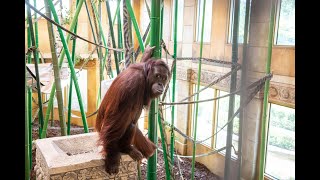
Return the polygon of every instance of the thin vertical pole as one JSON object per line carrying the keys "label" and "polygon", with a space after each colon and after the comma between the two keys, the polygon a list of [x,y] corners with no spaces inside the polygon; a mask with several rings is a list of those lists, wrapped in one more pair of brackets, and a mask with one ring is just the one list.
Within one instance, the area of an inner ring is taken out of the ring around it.
{"label": "thin vertical pole", "polygon": [[[231,70],[233,70],[236,68],[235,65],[237,63],[238,57],[238,36],[239,22],[240,2],[239,0],[234,0],[234,12],[233,16],[234,22],[233,20],[234,26],[233,24],[232,39],[232,63]],[[227,138],[226,143],[227,149],[226,147],[225,163],[224,178],[225,180],[229,180],[231,176],[230,174],[231,154],[231,150],[233,130],[233,118],[232,121],[228,124],[227,129]],[[228,119],[229,119],[233,116],[234,112],[235,95],[233,93],[229,98],[229,104]],[[232,92],[236,90],[236,84],[237,72],[231,74],[230,92]]]}
{"label": "thin vertical pole", "polygon": [[[267,124],[267,114],[268,96],[269,92],[270,80],[266,80],[265,84],[264,93],[263,106],[263,110],[261,126],[260,152],[259,175],[259,180],[263,180],[264,178],[265,161],[266,153],[266,140],[267,136],[266,132]],[[269,26],[268,43],[268,52],[266,66],[266,74],[269,74],[270,72],[271,61],[272,55],[273,35],[274,24],[275,6],[276,4],[274,0],[271,3],[270,22]]]}
{"label": "thin vertical pole", "polygon": [[[249,18],[250,4],[251,0],[246,0],[245,20],[244,29],[244,33],[243,50],[241,74],[241,87],[239,88],[243,89],[245,87],[247,76],[247,58],[246,54],[248,41],[249,25]],[[239,131],[238,150],[238,174],[237,179],[240,180],[241,178],[242,155],[242,138],[243,127],[244,113],[244,109],[243,107],[240,111],[239,118]],[[244,104],[244,103],[246,100],[246,96],[245,91],[242,91],[240,95],[240,105]]]}
{"label": "thin vertical pole", "polygon": [[[157,119],[159,127],[161,139],[161,141],[163,152],[163,158],[165,163],[165,167],[166,175],[165,173],[166,179],[166,180],[170,180],[171,179],[171,175],[170,171],[172,166],[169,165],[168,154],[170,152],[166,151],[168,150],[166,146],[167,146],[166,141],[166,137],[164,133],[165,133],[163,127],[162,119],[160,115],[161,111],[158,107],[157,109]],[[160,23],[160,39],[162,39],[163,33],[163,14],[164,10],[163,6],[161,6]],[[162,49],[160,49],[160,57],[162,56],[162,52],[161,54]]]}
{"label": "thin vertical pole", "polygon": [[144,48],[143,41],[141,37],[140,31],[138,26],[137,21],[134,14],[133,9],[131,5],[130,0],[125,0],[126,5],[130,16],[130,18],[134,27],[136,34],[142,53],[144,52]]}
{"label": "thin vertical pole", "polygon": [[[177,50],[177,27],[178,5],[178,0],[175,0],[174,13],[174,23],[173,21],[174,27],[173,37],[174,39],[174,50],[173,54],[174,58],[173,64],[174,63],[173,69],[172,80],[172,102],[175,102],[175,89],[176,83],[176,68]],[[171,151],[171,161],[174,162],[174,155],[173,157],[174,151],[174,144],[175,140],[174,131],[174,121],[175,115],[174,117],[175,111],[175,106],[172,106],[171,115],[171,145],[170,149]]]}
{"label": "thin vertical pole", "polygon": [[[35,67],[37,88],[38,97],[39,115],[39,132],[43,131],[42,130],[43,126],[43,117],[42,100],[41,93],[40,78],[38,65],[37,58],[38,58],[37,53],[36,54],[37,49],[33,51],[33,55],[35,60]],[[28,5],[27,10],[28,23],[29,25],[31,38],[31,42],[32,46],[36,47],[34,33],[32,23],[30,7]],[[25,1],[29,3],[29,0]],[[40,137],[40,133],[39,134]]]}
{"label": "thin vertical pole", "polygon": [[[53,26],[52,26],[51,22],[47,21],[48,32],[49,36],[49,40],[51,52],[53,68],[54,72],[54,77],[55,81],[54,82],[56,85],[56,96],[57,98],[59,115],[61,134],[63,136],[67,135],[67,132],[65,120],[65,116],[63,102],[63,98],[61,84],[60,77],[60,73],[58,65],[58,60],[56,52],[55,43],[55,38],[53,30]],[[50,18],[51,20],[51,13],[47,1],[44,1],[46,13],[46,16]]]}
{"label": "thin vertical pole", "polygon": [[[35,31],[35,40],[36,48],[40,47],[39,46],[38,30],[38,22],[39,21],[35,21],[34,25]],[[35,59],[39,64],[39,53],[38,48],[36,52],[37,54],[37,59]],[[34,7],[37,8],[36,1],[37,0],[34,0]],[[37,18],[37,13],[35,13],[34,19],[36,20]]]}
{"label": "thin vertical pole", "polygon": [[[151,32],[151,37],[150,46],[155,46],[154,53],[153,51],[152,57],[159,58],[161,57],[160,52],[160,4],[161,0],[152,0],[151,3],[151,14],[150,18],[151,24],[151,29],[150,34]],[[157,144],[157,130],[155,120],[156,116],[155,115],[156,104],[156,100],[152,100],[149,112],[148,127],[148,136],[150,140],[156,144]],[[157,160],[157,151],[156,149],[156,153],[148,159],[147,170],[147,179],[150,180],[156,180],[157,178],[156,174]]]}
{"label": "thin vertical pole", "polygon": [[[27,89],[27,99],[28,107],[27,105],[28,112],[28,116],[29,130],[29,151],[30,159],[32,159],[32,148],[31,144],[32,140],[32,89],[33,88],[29,87]],[[31,46],[31,36],[29,26],[27,29],[27,38],[28,48],[32,47]],[[27,57],[28,61],[28,64],[32,63],[31,62],[31,54],[29,53]],[[32,167],[32,161],[30,161],[30,167]]]}
{"label": "thin vertical pole", "polygon": [[[78,7],[77,7],[70,26],[70,31],[73,31],[75,27],[82,5],[84,1],[85,0],[79,0],[79,4]],[[56,88],[56,85],[57,84],[53,83],[50,94],[49,98],[48,107],[53,107],[53,101]],[[47,108],[47,109],[44,121],[44,129],[41,131],[43,131],[41,134],[45,135],[46,133],[49,116],[50,116],[51,108]],[[61,68],[64,59],[65,53],[65,49],[62,49],[61,53],[59,57],[59,68]],[[67,44],[70,40],[71,36],[69,33],[67,36]]]}
{"label": "thin vertical pole", "polygon": [[[90,24],[91,30],[93,37],[95,43],[97,43],[96,37],[94,36],[96,36],[94,30],[91,19],[91,16],[89,11],[88,8],[86,1],[84,1],[86,9],[87,15],[88,15],[88,19]],[[96,48],[97,54],[99,54],[99,50],[98,49],[100,48]]]}
{"label": "thin vertical pole", "polygon": [[[81,94],[78,82],[76,75],[71,58],[66,41],[62,31],[60,27],[58,27],[59,34],[64,48],[65,50],[69,66],[71,73],[71,77],[73,78],[79,103],[81,115],[82,115],[82,119],[85,133],[88,133],[88,128],[87,124],[86,115],[84,111]],[[53,2],[48,0],[49,5],[52,13],[54,17],[55,22],[59,24],[59,20],[54,7]]]}
{"label": "thin vertical pole", "polygon": [[[122,35],[122,25],[120,13],[120,9],[117,13],[117,17],[118,25],[117,27],[118,31],[118,47],[122,49],[123,48],[123,44],[122,40],[123,42]],[[119,52],[119,60],[122,60],[123,58],[123,52]],[[119,7],[120,5],[120,1],[122,0],[119,0]]]}
{"label": "thin vertical pole", "polygon": [[26,95],[27,93],[27,84],[26,77],[27,79],[26,72],[26,61],[24,61],[25,65],[25,101],[25,121],[24,125],[25,127],[25,180],[29,180],[30,178],[30,171],[31,167],[30,162],[31,161],[30,154],[30,149],[29,144],[30,146],[29,139],[29,128],[28,111],[28,101],[27,97],[29,97]]}
{"label": "thin vertical pole", "polygon": [[168,153],[167,150],[166,146],[168,146],[165,143],[165,137],[164,133],[165,129],[164,131],[162,124],[161,120],[162,121],[159,110],[158,111],[158,119],[157,117],[159,127],[160,135],[162,141],[161,141],[163,152],[163,158],[165,163],[166,179],[166,180],[170,180],[170,170],[168,158],[167,153]]}
{"label": "thin vertical pole", "polygon": [[[72,101],[72,90],[73,84],[72,86],[73,82],[71,77],[70,79],[69,88],[68,109],[68,113],[67,118],[68,116],[67,127],[67,135],[70,135],[71,119],[71,115],[72,107],[71,109]],[[77,38],[73,39],[72,50],[72,61],[74,65],[75,63],[75,55],[76,43],[76,39]],[[74,33],[77,34],[77,23],[78,25],[77,21],[74,29]],[[79,0],[76,0],[76,7],[78,6]]]}
{"label": "thin vertical pole", "polygon": [[[198,70],[197,90],[197,93],[200,89],[200,87],[201,71],[202,60],[203,42],[204,27],[205,13],[205,8],[206,0],[204,0],[203,5],[202,23],[201,29],[201,33],[200,50],[200,54]],[[194,123],[194,139],[193,146],[192,163],[192,176],[191,174],[192,180],[194,180],[194,177],[195,161],[196,143],[197,127],[198,107],[198,103],[196,103],[195,112],[195,119],[193,123]],[[199,100],[199,94],[198,92],[196,99]]]}
{"label": "thin vertical pole", "polygon": [[[112,43],[113,48],[116,48],[116,45],[115,40],[113,27],[112,22],[112,18],[110,8],[109,1],[106,1],[106,5],[108,17],[108,19],[110,30],[111,35]],[[119,62],[118,59],[117,53],[116,51],[112,51],[114,52],[114,56],[115,62]],[[118,69],[120,68],[116,66]]]}

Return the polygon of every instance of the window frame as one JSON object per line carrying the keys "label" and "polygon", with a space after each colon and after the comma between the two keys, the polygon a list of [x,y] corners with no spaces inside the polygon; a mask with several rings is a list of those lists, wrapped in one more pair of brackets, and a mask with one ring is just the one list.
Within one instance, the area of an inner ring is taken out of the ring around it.
{"label": "window frame", "polygon": [[[174,28],[174,22],[173,24],[174,18],[174,1],[176,0],[171,0],[171,22],[170,37],[170,41],[173,42],[174,40],[173,34]],[[181,1],[183,1],[182,16],[182,28],[181,26],[182,31],[182,35],[181,40],[178,39],[178,35],[177,38],[177,43],[182,43],[183,41],[184,24],[184,0]],[[178,4],[178,17],[179,17],[179,2]],[[179,23],[177,26],[177,33],[179,33],[178,31]],[[178,19],[177,17],[178,21],[179,21],[179,18]]]}
{"label": "window frame", "polygon": [[[214,128],[215,132],[217,131],[218,119],[219,121],[218,117],[219,111],[219,100],[216,101],[218,101],[217,103],[216,116],[217,116],[215,120],[216,124],[216,126]],[[220,97],[220,93],[221,91],[229,93],[230,92],[222,89],[217,89],[217,98],[219,94]],[[238,158],[239,157],[232,154],[234,153],[231,153],[231,159],[233,160],[237,160]],[[216,150],[220,149],[218,148],[216,148],[217,136],[214,137],[215,145],[213,148]],[[217,152],[221,155],[225,156],[226,152],[226,150],[222,150],[224,151]],[[233,137],[235,134],[236,133],[233,133]],[[239,141],[239,137],[238,135],[238,139]],[[236,93],[235,95],[237,95]],[[233,149],[232,150],[233,152]]]}
{"label": "window frame", "polygon": [[294,50],[295,46],[296,45],[285,45],[277,44],[278,34],[280,18],[281,8],[281,1],[283,0],[276,0],[275,14],[274,19],[275,17],[274,22],[275,22],[273,32],[274,34],[272,46],[278,48],[293,48]]}
{"label": "window frame", "polygon": [[[199,7],[199,2],[202,0],[197,0],[196,3],[197,3],[195,7],[195,11],[196,13],[194,17],[195,17],[194,32],[194,43],[197,44],[201,44],[201,40],[199,39],[198,41],[198,28],[200,28],[200,25],[197,24],[199,23],[198,19],[200,11],[201,10],[199,9],[203,7]],[[212,19],[213,15],[213,0],[211,0],[212,4],[211,16],[211,20],[210,25],[211,23],[210,30],[210,38],[208,42],[207,43],[204,39],[203,42],[203,44],[206,45],[210,45],[212,40],[212,33],[213,27],[212,29],[213,22],[212,24],[213,17]]]}
{"label": "window frame", "polygon": [[266,153],[264,161],[265,163],[263,173],[264,173],[264,177],[269,180],[276,180],[280,179],[278,178],[273,175],[266,172],[267,157],[268,147],[269,138],[270,126],[270,122],[271,106],[272,104],[285,107],[288,108],[295,109],[294,107],[280,103],[274,102],[269,100],[267,106],[267,112],[266,116],[268,124],[267,124],[266,141]]}
{"label": "window frame", "polygon": [[[217,132],[218,119],[219,107],[219,103],[216,99],[214,102],[213,100],[212,125],[212,130],[210,134],[211,135],[212,135]],[[190,123],[189,126],[190,127],[189,136],[193,138],[193,133],[194,129],[193,124],[195,108],[194,104],[193,106],[192,104],[189,108],[191,118],[189,122]],[[212,138],[211,139],[211,145],[208,144],[204,142],[200,144],[208,148],[217,150],[216,145],[217,141],[217,137],[216,135]],[[210,88],[214,91],[213,94],[213,98],[220,96],[220,92],[223,91],[228,93],[229,92],[222,89],[213,87],[208,87]],[[197,84],[193,82],[190,88],[192,94],[195,93],[195,89],[197,86]],[[233,160],[237,160],[238,158],[238,157],[232,154],[231,159]],[[225,156],[225,151],[220,151],[219,154]],[[206,86],[206,84],[202,83],[200,83],[200,86]]]}
{"label": "window frame", "polygon": [[[226,37],[226,44],[228,45],[232,45],[232,39],[233,23],[234,25],[233,21],[234,5],[234,1],[236,0],[229,0],[228,9],[228,18],[227,29],[228,31]],[[251,10],[251,6],[252,0],[248,0],[250,1],[249,6],[249,18],[248,20],[249,26],[248,30],[250,31],[250,20]],[[238,41],[238,43],[240,46],[244,44],[242,43],[246,40],[244,39],[243,38],[243,42],[239,42]],[[241,0],[239,0],[240,4],[239,5],[241,11]],[[239,24],[240,22],[240,16],[239,18]],[[249,37],[250,36],[246,37],[249,38]],[[239,38],[239,36],[239,33],[238,35]],[[238,40],[239,41],[239,39],[238,37]],[[232,11],[232,15],[231,13]],[[240,29],[240,26],[239,27]]]}

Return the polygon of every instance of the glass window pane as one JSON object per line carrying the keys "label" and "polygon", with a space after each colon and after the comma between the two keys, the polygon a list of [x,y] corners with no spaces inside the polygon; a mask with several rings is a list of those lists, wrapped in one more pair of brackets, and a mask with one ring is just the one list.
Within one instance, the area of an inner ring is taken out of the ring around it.
{"label": "glass window pane", "polygon": [[[206,0],[205,11],[204,25],[204,29],[203,42],[210,42],[211,35],[212,17],[212,0]],[[197,25],[197,34],[196,38],[197,42],[200,42],[201,40],[202,22],[203,6],[203,0],[199,0],[198,2],[198,6]]]}
{"label": "glass window pane", "polygon": [[[240,7],[239,22],[239,26],[238,43],[243,43],[244,39],[244,34],[245,16],[246,4],[246,0],[240,0]],[[229,23],[229,36],[228,43],[232,43],[233,22],[234,8],[234,0],[232,0],[230,4],[231,5],[230,9],[230,13],[229,18],[230,18]],[[251,0],[250,2],[250,7],[251,5]]]}
{"label": "glass window pane", "polygon": [[266,165],[265,172],[270,175],[279,179],[295,179],[295,109],[273,104],[271,104],[270,107],[269,124],[268,143],[267,148]]}
{"label": "glass window pane", "polygon": [[[218,131],[228,122],[229,106],[229,97],[224,97],[226,98],[219,99],[218,102],[218,107],[217,122],[216,131]],[[219,149],[226,146],[227,132],[227,124],[216,136],[216,149]],[[239,120],[239,114],[234,118],[233,126],[232,145],[236,148],[234,149],[238,150],[238,146]],[[236,112],[239,107],[240,103],[240,97],[241,96],[237,95],[235,97],[235,101],[234,112]],[[228,94],[228,92],[220,91],[219,96],[222,96]],[[237,157],[233,149],[230,154],[234,157]],[[225,150],[221,152],[225,154]]]}
{"label": "glass window pane", "polygon": [[[209,101],[207,102],[199,103],[198,105],[198,109],[197,128],[197,140],[202,140],[211,136],[212,134],[212,125],[213,115],[214,105],[214,101]],[[199,96],[199,100],[203,100],[213,98],[214,96],[214,89],[210,88],[207,88],[207,89],[201,92]],[[207,140],[203,143],[211,147],[212,142],[211,138]],[[192,128],[192,135],[191,135],[193,138],[194,130],[194,123],[193,121]],[[197,91],[196,86],[195,84],[193,93]],[[195,114],[195,105],[193,106],[194,108],[193,114],[193,118]],[[200,86],[200,89],[204,88],[204,86]],[[194,100],[196,100],[196,96],[195,95]]]}
{"label": "glass window pane", "polygon": [[295,0],[281,0],[280,11],[280,13],[278,19],[278,27],[276,43],[278,45],[295,45]]}
{"label": "glass window pane", "polygon": [[[178,9],[177,24],[178,22],[177,27],[177,41],[182,41],[183,29],[183,22],[184,0],[178,0]],[[173,1],[172,10],[172,28],[171,39],[173,42],[174,38],[174,34],[173,36],[174,28],[174,21],[175,15],[174,11],[175,3],[176,0],[171,0]]]}

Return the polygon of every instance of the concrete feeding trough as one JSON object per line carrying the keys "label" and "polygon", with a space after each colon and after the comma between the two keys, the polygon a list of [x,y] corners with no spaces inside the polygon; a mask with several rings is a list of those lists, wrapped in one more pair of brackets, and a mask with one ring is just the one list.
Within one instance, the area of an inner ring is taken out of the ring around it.
{"label": "concrete feeding trough", "polygon": [[85,180],[90,179],[103,180],[101,179],[133,180],[137,180],[137,162],[133,160],[129,155],[122,154],[118,175],[112,175],[112,176],[105,172],[103,156],[99,153],[103,147],[96,145],[98,137],[98,132],[91,132],[93,133],[88,133],[76,135],[55,137],[43,139],[39,139],[35,141],[36,153],[36,163],[35,168],[37,180]]}

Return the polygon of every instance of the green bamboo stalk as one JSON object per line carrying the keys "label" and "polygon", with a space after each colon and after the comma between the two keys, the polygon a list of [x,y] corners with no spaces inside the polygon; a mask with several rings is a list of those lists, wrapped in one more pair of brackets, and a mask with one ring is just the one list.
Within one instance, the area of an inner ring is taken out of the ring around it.
{"label": "green bamboo stalk", "polygon": [[[29,131],[29,154],[31,160],[32,158],[32,148],[31,144],[32,140],[32,89],[30,88],[28,88],[27,99],[28,106],[27,107],[28,111],[28,115]],[[27,28],[27,40],[28,48],[32,47],[31,46],[31,33],[29,28]],[[28,63],[29,65],[31,62],[31,54],[29,53],[27,57]],[[32,161],[30,161],[30,167],[32,167]]]}
{"label": "green bamboo stalk", "polygon": [[54,125],[54,110],[53,103],[52,103],[50,108],[49,106],[46,108],[51,109],[51,127],[55,126]]}
{"label": "green bamboo stalk", "polygon": [[[106,5],[108,17],[108,21],[110,29],[112,44],[113,48],[116,48],[116,45],[115,40],[113,27],[112,22],[112,18],[110,8],[109,1],[106,1]],[[118,63],[116,62],[120,62],[118,60],[117,52],[116,51],[112,51],[114,52],[114,58],[117,65]],[[118,68],[119,70],[119,67]]]}
{"label": "green bamboo stalk", "polygon": [[[152,57],[159,58],[161,57],[160,52],[161,47],[160,46],[160,30],[159,32],[160,26],[160,4],[161,0],[152,0],[151,3],[151,17],[150,15],[151,27],[150,36],[152,37],[150,43],[151,46],[155,46],[154,53],[153,51]],[[157,131],[156,127],[155,118],[156,100],[152,100],[149,112],[148,125],[148,136],[150,140],[156,144],[157,144]],[[148,159],[147,170],[147,179],[150,180],[156,180],[157,178],[156,174],[157,156],[157,150],[156,153]]]}
{"label": "green bamboo stalk", "polygon": [[[32,52],[35,60],[35,66],[36,78],[38,98],[39,114],[39,132],[43,131],[42,130],[43,126],[43,115],[42,102],[41,91],[40,82],[40,78],[38,64],[37,58],[38,58],[36,51],[38,51],[36,50]],[[27,15],[30,32],[31,38],[31,42],[32,46],[36,46],[35,41],[34,33],[32,23],[30,7],[28,5],[27,10]],[[26,1],[29,3],[29,0]],[[40,137],[40,133],[39,134]]]}
{"label": "green bamboo stalk", "polygon": [[[104,79],[103,74],[105,63],[108,53],[108,49],[106,49],[106,52],[103,60],[101,64],[100,62],[100,87],[98,91],[97,104],[97,108],[98,106],[99,103],[100,105],[101,98],[100,100],[101,96],[101,81]],[[96,20],[98,21],[99,29],[101,33],[100,33],[102,37],[103,43],[106,47],[106,41],[101,24],[100,18],[98,16],[97,18],[98,14],[98,13],[95,6],[93,2],[91,0],[91,4],[92,6],[93,12],[96,16]],[[115,58],[115,63],[117,74],[121,73],[120,72],[118,63]]]}
{"label": "green bamboo stalk", "polygon": [[[171,175],[170,170],[172,170],[170,164],[169,165],[168,154],[170,152],[167,152],[166,136],[164,134],[163,124],[162,121],[161,123],[162,119],[160,115],[160,111],[161,111],[158,107],[157,109],[157,114],[158,114],[157,118],[159,126],[160,134],[161,138],[161,142],[163,151],[163,158],[165,162],[166,180],[170,180],[171,179]],[[160,21],[160,39],[162,39],[163,25],[163,9],[161,6]],[[161,56],[161,50],[163,49],[160,49],[160,58]],[[173,162],[172,160],[171,162]]]}
{"label": "green bamboo stalk", "polygon": [[[244,31],[243,51],[242,62],[241,79],[241,83],[240,88],[242,89],[244,88],[246,84],[247,74],[247,54],[246,56],[248,40],[249,26],[249,16],[250,0],[246,0],[245,20]],[[238,151],[238,174],[237,179],[240,180],[241,180],[241,176],[242,158],[242,138],[243,126],[244,112],[244,108],[242,108],[239,115],[239,132]],[[244,104],[244,103],[246,100],[246,96],[245,91],[243,91],[241,92],[240,101],[240,105]]]}
{"label": "green bamboo stalk", "polygon": [[[163,40],[163,16],[164,8],[163,10],[164,5],[163,7],[163,1],[162,1],[161,5],[161,9],[160,12],[161,10],[160,15],[160,40]],[[162,57],[162,48],[160,48],[160,57]]]}
{"label": "green bamboo stalk", "polygon": [[150,40],[150,35],[151,33],[149,31],[146,39],[145,42],[145,48],[148,44],[149,46]]}
{"label": "green bamboo stalk", "polygon": [[[91,8],[94,21],[95,25],[95,28],[97,35],[98,42],[101,43],[101,37],[103,41],[103,43],[106,47],[106,43],[105,39],[104,34],[101,27],[101,22],[97,11],[95,5],[91,0],[90,2]],[[97,97],[97,107],[98,109],[101,99],[101,83],[104,78],[103,74],[104,70],[104,63],[108,54],[108,49],[105,50],[105,55],[103,59],[102,56],[102,48],[100,47],[98,47],[100,53],[98,53],[98,58],[100,62],[100,74],[99,79],[100,77],[99,86]],[[97,25],[97,23],[99,27],[99,31]],[[99,4],[101,4],[100,1]]]}
{"label": "green bamboo stalk", "polygon": [[[81,95],[78,82],[75,71],[73,65],[68,48],[66,40],[60,27],[58,27],[58,31],[64,48],[66,56],[67,56],[68,63],[71,73],[71,77],[73,78],[79,103],[80,109],[81,114],[84,128],[85,133],[88,133],[88,128],[86,119],[86,115],[84,111]],[[54,6],[52,2],[48,0],[49,5],[53,16],[56,23],[59,24],[59,19],[55,10]],[[80,0],[79,5],[80,6],[82,5]]]}
{"label": "green bamboo stalk", "polygon": [[[266,149],[267,143],[266,145],[267,133],[266,135],[267,129],[266,131],[267,125],[267,114],[268,96],[269,92],[270,80],[266,80],[264,90],[263,109],[261,127],[260,143],[260,147],[259,176],[259,180],[263,180],[264,179],[265,161],[266,153]],[[274,19],[275,13],[275,8],[276,4],[274,0],[271,3],[270,22],[269,26],[268,43],[268,52],[266,66],[266,74],[270,74],[271,61],[272,55],[273,35],[274,25],[275,17]]]}
{"label": "green bamboo stalk", "polygon": [[120,4],[121,0],[118,0],[117,3],[117,8],[115,12],[115,14],[112,21],[112,26],[114,26],[116,18],[117,18],[117,15],[120,11]]}
{"label": "green bamboo stalk", "polygon": [[[121,19],[120,12],[119,10],[117,14],[118,28],[117,26],[118,32],[118,46],[119,48],[123,48],[123,44],[122,33],[122,24]],[[119,60],[122,60],[123,58],[123,52],[120,52],[119,55]],[[117,1],[119,2],[122,0]]]}
{"label": "green bamboo stalk", "polygon": [[[68,117],[67,126],[67,135],[70,135],[71,119],[71,115],[72,107],[71,109],[72,101],[72,89],[73,85],[72,87],[73,82],[71,77],[70,79],[70,81],[69,86],[70,84],[69,90],[68,107],[68,112],[67,119]],[[72,50],[72,62],[74,66],[75,64],[75,55],[76,43],[76,39],[73,39]],[[74,28],[74,33],[77,34],[77,24],[78,24],[76,21],[75,30]],[[79,0],[76,0],[76,7],[78,6]]]}
{"label": "green bamboo stalk", "polygon": [[[103,43],[106,47],[107,42],[106,44],[106,41],[102,27],[101,22],[99,17],[97,17],[98,15],[98,13],[94,4],[92,4],[93,9],[95,14],[96,14],[96,18],[98,22],[99,28],[99,29],[101,33],[100,32],[103,42]],[[118,62],[115,62],[117,73],[118,74],[120,73],[119,66],[118,67]],[[101,67],[104,67],[106,58],[107,56],[107,52],[105,55],[102,64],[103,62],[103,66]]]}
{"label": "green bamboo stalk", "polygon": [[[36,46],[38,49],[39,45],[38,32],[38,23],[37,20],[34,24],[35,32],[35,40]],[[39,64],[39,51],[38,50],[36,51],[37,55],[38,58],[36,59]],[[37,8],[36,4],[36,0],[34,0],[34,7]],[[34,18],[36,21],[37,17],[37,13],[35,13],[35,18]]]}
{"label": "green bamboo stalk", "polygon": [[[88,9],[88,7],[86,1],[84,1],[86,9],[87,15],[88,15],[88,19],[90,24],[91,30],[94,40],[95,43],[97,43],[96,37],[94,36],[96,36],[94,31],[91,19],[90,13]],[[99,53],[99,49],[98,51],[99,48],[96,49],[97,53],[98,55]]]}
{"label": "green bamboo stalk", "polygon": [[[163,158],[165,163],[166,179],[166,180],[170,180],[171,176],[170,175],[170,171],[168,158],[167,153],[168,153],[167,150],[165,142],[165,137],[164,133],[165,129],[164,131],[161,121],[161,117],[159,111],[160,111],[158,108],[158,119],[157,117],[160,132],[162,148],[163,150]],[[172,160],[171,162],[173,162]]]}
{"label": "green bamboo stalk", "polygon": [[[27,101],[28,105],[28,117],[29,133],[28,131],[29,137],[29,155],[31,160],[32,158],[32,101],[28,99],[31,97],[32,97],[32,90],[29,86],[27,90],[28,92],[27,91],[28,98],[27,96],[28,103]],[[32,161],[30,161],[30,167],[32,167]]]}
{"label": "green bamboo stalk", "polygon": [[[65,120],[64,112],[63,99],[61,83],[60,77],[60,73],[58,65],[58,60],[55,47],[55,38],[53,30],[53,27],[51,22],[47,21],[48,32],[49,36],[49,40],[52,58],[52,59],[54,74],[55,81],[54,81],[56,85],[56,95],[58,104],[58,108],[60,124],[61,135],[63,136],[67,135],[66,125]],[[46,13],[46,16],[50,18],[51,20],[51,13],[47,1],[44,1]]]}
{"label": "green bamboo stalk", "polygon": [[[231,68],[232,71],[236,68],[234,64],[237,63],[238,57],[238,37],[239,31],[238,33],[239,27],[239,22],[240,4],[240,0],[234,0],[234,8],[233,21],[232,42],[232,62],[234,63]],[[231,166],[230,168],[231,160],[231,155],[233,128],[233,120],[228,124],[227,129],[227,133],[226,146],[227,146],[226,150],[225,159],[225,163],[224,178],[227,180],[230,178],[230,172]],[[234,94],[229,97],[229,104],[228,119],[229,119],[233,116],[234,112],[235,95]],[[237,72],[231,74],[230,92],[232,92],[236,90],[236,84]]]}
{"label": "green bamboo stalk", "polygon": [[[175,92],[176,74],[176,67],[177,49],[177,25],[178,7],[178,0],[175,0],[174,13],[174,30],[173,34],[174,38],[174,50],[173,54],[174,58],[173,64],[174,63],[173,69],[172,80],[172,102],[175,102]],[[170,146],[171,154],[171,161],[174,162],[174,155],[173,157],[174,151],[174,144],[175,140],[174,131],[174,120],[175,106],[172,106],[171,117],[171,148]]]}
{"label": "green bamboo stalk", "polygon": [[[85,0],[79,0],[79,4],[74,14],[70,27],[70,31],[73,31],[75,27],[82,5],[84,1]],[[41,132],[41,135],[46,135],[46,132],[49,118],[51,110],[51,108],[47,108],[47,109],[44,121],[44,128]],[[55,83],[53,83],[50,94],[49,98],[48,107],[53,107],[53,101],[56,88],[56,87]],[[62,49],[61,53],[59,57],[59,70],[61,67],[64,59],[65,53],[65,49]],[[69,33],[67,36],[67,43],[70,41],[71,37],[71,36]]]}
{"label": "green bamboo stalk", "polygon": [[131,5],[130,0],[125,0],[125,1],[129,14],[134,27],[137,38],[141,49],[142,53],[144,52],[144,48],[143,41],[141,37],[140,31],[138,26],[136,18],[134,14],[133,9]]}
{"label": "green bamboo stalk", "polygon": [[[31,165],[30,161],[31,161],[30,155],[30,151],[29,134],[29,121],[30,121],[28,117],[28,105],[30,104],[26,102],[28,102],[27,97],[29,96],[25,95],[25,128],[25,180],[29,180],[30,178],[30,170]],[[27,79],[26,72],[26,61],[24,61],[25,65],[25,94],[27,93],[27,84],[26,77]],[[30,10],[29,11],[30,13]]]}
{"label": "green bamboo stalk", "polygon": [[[205,12],[205,8],[206,0],[204,0],[203,6],[202,23],[201,33],[200,50],[200,55],[198,69],[197,89],[197,93],[200,89],[200,85],[201,73],[201,66],[202,62],[201,57],[202,59],[203,43],[204,26]],[[196,144],[197,126],[198,108],[198,103],[196,103],[195,112],[194,128],[194,139],[193,146],[192,163],[192,176],[191,174],[192,180],[194,179],[195,161]],[[197,94],[196,101],[199,101],[199,94]]]}

